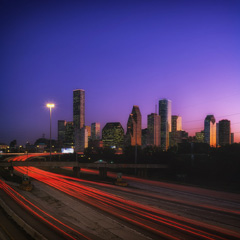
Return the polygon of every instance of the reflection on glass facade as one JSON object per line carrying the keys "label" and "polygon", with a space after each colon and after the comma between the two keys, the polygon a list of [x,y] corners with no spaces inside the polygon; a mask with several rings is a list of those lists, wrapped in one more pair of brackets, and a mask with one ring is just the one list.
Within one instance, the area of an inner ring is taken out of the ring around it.
{"label": "reflection on glass facade", "polygon": [[209,144],[212,147],[216,147],[216,121],[214,115],[207,115],[204,122],[204,142]]}
{"label": "reflection on glass facade", "polygon": [[183,131],[182,130],[182,117],[174,115],[173,115],[171,119],[172,129],[171,127],[171,132]]}
{"label": "reflection on glass facade", "polygon": [[169,132],[171,132],[171,101],[166,99],[163,99],[159,101],[159,114],[161,118],[161,145],[162,149],[167,150],[169,146]]}

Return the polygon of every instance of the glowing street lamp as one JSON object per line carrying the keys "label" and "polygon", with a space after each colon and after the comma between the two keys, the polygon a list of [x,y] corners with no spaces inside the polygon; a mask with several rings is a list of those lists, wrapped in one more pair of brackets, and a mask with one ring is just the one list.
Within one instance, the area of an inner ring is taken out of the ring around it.
{"label": "glowing street lamp", "polygon": [[52,108],[56,107],[54,106],[56,105],[52,103],[48,103],[46,106],[50,109],[50,162],[51,160],[51,154],[52,146],[51,131],[51,122]]}

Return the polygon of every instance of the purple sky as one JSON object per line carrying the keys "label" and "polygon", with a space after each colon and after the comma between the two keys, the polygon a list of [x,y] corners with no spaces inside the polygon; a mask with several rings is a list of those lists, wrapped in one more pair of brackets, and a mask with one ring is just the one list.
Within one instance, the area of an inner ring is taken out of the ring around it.
{"label": "purple sky", "polygon": [[86,89],[86,125],[100,121],[102,128],[106,122],[120,121],[124,128],[133,105],[139,105],[142,115],[143,128],[147,127],[147,115],[155,111],[155,104],[162,98],[172,99],[172,114],[183,116],[183,129],[192,134],[203,129],[203,121],[207,114],[214,114],[216,120],[227,119],[231,120],[232,126],[236,141],[240,141],[240,0],[158,1],[68,1],[6,0],[1,2],[0,13],[0,62],[0,77],[1,81],[0,102],[1,115],[0,122],[0,141],[9,144],[11,140],[17,139],[18,144],[25,144],[27,140],[32,143],[44,134],[49,138],[49,110],[44,105],[51,100],[56,106],[52,113],[53,138],[57,138],[57,120],[65,120],[72,121],[72,90],[77,89]]}

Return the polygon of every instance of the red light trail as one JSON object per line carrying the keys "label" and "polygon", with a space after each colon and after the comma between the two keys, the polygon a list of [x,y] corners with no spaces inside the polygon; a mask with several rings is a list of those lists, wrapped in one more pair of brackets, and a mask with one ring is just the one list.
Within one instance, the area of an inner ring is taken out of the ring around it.
{"label": "red light trail", "polygon": [[[93,187],[85,186],[82,183],[89,181],[74,178],[41,170],[33,167],[15,167],[15,170],[23,174],[27,172],[30,177],[42,182],[59,190],[92,206],[131,224],[141,228],[153,234],[165,239],[183,239],[178,236],[188,236],[188,239],[227,239],[237,239],[238,237],[236,233],[225,229],[182,217],[151,207],[129,200],[117,196],[97,189]],[[47,216],[59,224],[61,224],[65,227],[69,227],[50,216],[25,199],[19,194],[13,190],[9,190],[9,188],[2,183],[1,187],[19,203],[23,205],[27,210],[34,211],[29,209],[29,205],[35,209],[35,213],[39,217],[38,211]],[[26,156],[13,157],[13,160],[26,160]],[[45,220],[51,225],[53,224],[49,221]],[[58,228],[55,224],[53,227]],[[67,236],[66,232],[62,233]],[[77,234],[81,235],[78,231]],[[96,183],[97,185],[102,183]]]}

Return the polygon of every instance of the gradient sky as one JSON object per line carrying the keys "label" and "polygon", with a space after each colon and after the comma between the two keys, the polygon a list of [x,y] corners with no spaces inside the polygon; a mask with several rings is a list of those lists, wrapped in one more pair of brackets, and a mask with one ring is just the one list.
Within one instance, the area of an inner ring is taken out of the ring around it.
{"label": "gradient sky", "polygon": [[147,115],[154,112],[159,99],[166,98],[172,100],[172,114],[183,116],[183,129],[192,134],[203,129],[203,121],[207,114],[214,114],[217,120],[230,119],[236,142],[240,141],[240,0],[152,1],[123,1],[75,1],[1,0],[0,15],[0,78],[1,82],[0,101],[0,142],[9,144],[11,140],[17,139],[18,144],[33,143],[44,134],[49,138],[49,110],[44,105],[51,100],[56,106],[52,113],[53,138],[57,139],[57,120],[72,121],[72,90],[77,89],[86,89],[86,125],[96,122],[101,122],[101,129],[107,122],[118,121],[125,127],[133,105],[138,105],[142,114],[143,129],[147,126]]}

